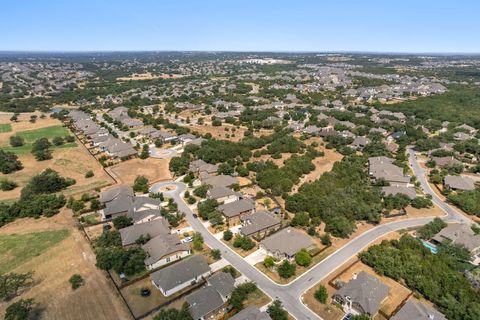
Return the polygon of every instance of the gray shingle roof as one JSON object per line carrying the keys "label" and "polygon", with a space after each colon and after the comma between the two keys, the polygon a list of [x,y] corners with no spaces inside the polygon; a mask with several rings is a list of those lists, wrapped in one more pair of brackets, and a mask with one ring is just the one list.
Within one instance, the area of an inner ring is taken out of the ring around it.
{"label": "gray shingle roof", "polygon": [[135,242],[140,236],[149,234],[151,238],[155,237],[162,234],[169,234],[170,232],[168,225],[165,219],[157,219],[145,223],[135,224],[125,228],[119,230],[121,237],[123,246],[134,244]]}
{"label": "gray shingle roof", "polygon": [[225,204],[219,205],[218,209],[222,214],[229,218],[234,217],[242,213],[243,212],[250,211],[255,209],[255,206],[253,201],[249,199],[242,199],[237,201],[236,201]]}
{"label": "gray shingle roof", "polygon": [[106,191],[101,192],[100,197],[100,202],[104,203],[109,202],[113,200],[118,197],[125,196],[133,197],[134,195],[132,187],[125,185],[120,185],[115,187],[114,187]]}
{"label": "gray shingle roof", "polygon": [[207,278],[207,282],[218,292],[220,293],[222,297],[228,297],[235,288],[235,280],[231,275],[230,273],[222,272],[218,272]]}
{"label": "gray shingle roof", "polygon": [[382,192],[386,195],[392,195],[403,194],[407,196],[411,199],[415,199],[416,197],[416,193],[415,188],[406,187],[398,186],[384,186],[386,187],[382,187]]}
{"label": "gray shingle roof", "polygon": [[240,230],[241,233],[245,235],[251,235],[266,229],[269,228],[280,225],[280,220],[267,211],[259,211],[253,214],[243,217],[240,219],[246,223]]}
{"label": "gray shingle roof", "polygon": [[148,253],[149,257],[145,259],[145,264],[149,265],[153,264],[161,259],[166,256],[171,255],[176,252],[185,251],[190,251],[190,246],[186,243],[182,243],[179,238],[177,234],[167,234],[161,233],[154,237],[142,246],[142,249]]}
{"label": "gray shingle roof", "polygon": [[261,311],[254,305],[250,305],[229,319],[232,320],[271,320],[271,318],[268,314],[267,312]]}
{"label": "gray shingle roof", "polygon": [[185,283],[210,271],[211,270],[204,257],[200,255],[195,255],[178,262],[165,268],[155,272],[150,275],[155,284],[160,287],[165,291],[170,290],[181,284]]}
{"label": "gray shingle roof", "polygon": [[390,320],[448,320],[443,314],[436,310],[424,304],[419,301],[408,300],[405,304]]}
{"label": "gray shingle roof", "polygon": [[446,186],[448,186],[453,189],[462,190],[473,190],[475,189],[475,185],[473,180],[467,177],[461,176],[454,176],[449,175],[445,176],[444,181],[444,182]]}
{"label": "gray shingle roof", "polygon": [[335,295],[341,296],[344,301],[348,296],[353,303],[358,303],[365,312],[371,315],[375,315],[379,310],[382,302],[387,296],[389,291],[389,287],[383,283],[377,278],[365,272],[361,272],[355,277],[357,278],[351,280],[336,292]]}
{"label": "gray shingle roof", "polygon": [[473,231],[470,226],[462,224],[450,224],[445,228],[435,235],[433,239],[438,242],[442,242],[445,240],[449,240],[455,244],[459,244],[465,246],[469,250],[473,252],[479,251],[480,245],[480,235],[476,235]]}
{"label": "gray shingle roof", "polygon": [[234,191],[233,190],[226,187],[220,186],[216,186],[218,187],[214,187],[207,192],[208,198],[213,199],[217,199],[228,196],[235,195],[239,197],[243,195],[242,194]]}
{"label": "gray shingle roof", "polygon": [[288,256],[292,256],[303,248],[308,248],[314,244],[310,237],[295,229],[290,227],[288,227],[262,240],[261,243],[266,249],[272,252],[278,252],[281,254],[287,254]]}
{"label": "gray shingle roof", "polygon": [[211,312],[220,308],[224,303],[219,293],[215,289],[210,286],[206,286],[186,296],[185,298],[189,306],[189,311],[193,319],[200,319]]}

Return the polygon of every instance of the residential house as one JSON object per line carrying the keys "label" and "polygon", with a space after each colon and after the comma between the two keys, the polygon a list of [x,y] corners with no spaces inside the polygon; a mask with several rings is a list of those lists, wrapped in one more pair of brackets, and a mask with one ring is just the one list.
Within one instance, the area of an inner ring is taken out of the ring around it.
{"label": "residential house", "polygon": [[242,193],[233,191],[232,189],[225,187],[221,186],[217,186],[212,188],[207,191],[207,199],[211,199],[215,200],[220,203],[227,203],[234,202],[239,200],[243,197]]}
{"label": "residential house", "polygon": [[454,156],[448,156],[444,157],[432,157],[432,161],[434,161],[436,165],[440,167],[449,166],[462,165],[462,162],[461,162],[453,157]]}
{"label": "residential house", "polygon": [[370,139],[367,138],[362,136],[359,136],[355,138],[351,145],[354,149],[363,150],[364,147],[371,143]]}
{"label": "residential house", "polygon": [[454,244],[462,245],[470,251],[472,255],[476,255],[480,253],[480,235],[474,233],[469,224],[450,224],[444,228],[433,237],[432,240],[437,243],[441,243],[444,241],[448,241]]}
{"label": "residential house", "polygon": [[153,285],[162,292],[163,296],[169,296],[191,285],[203,280],[211,274],[211,269],[204,257],[201,255],[193,255],[174,264],[154,272],[150,275]]}
{"label": "residential house", "polygon": [[144,261],[147,269],[154,269],[183,258],[191,254],[191,249],[189,244],[181,241],[177,234],[161,233],[152,238],[141,247],[149,255]]}
{"label": "residential house", "polygon": [[417,300],[409,299],[397,312],[395,315],[390,318],[390,320],[448,320],[443,314],[431,307]]}
{"label": "residential house", "polygon": [[217,210],[223,214],[229,224],[234,225],[240,222],[240,218],[245,215],[250,215],[255,211],[255,207],[254,202],[250,199],[241,199],[237,201],[228,202],[218,206]]}
{"label": "residential house", "polygon": [[231,187],[236,184],[238,184],[238,180],[235,178],[231,176],[225,175],[221,175],[213,176],[206,174],[201,177],[201,181],[203,185],[208,185],[212,187]]}
{"label": "residential house", "polygon": [[410,183],[410,177],[403,174],[403,169],[393,164],[394,161],[395,160],[387,157],[382,156],[378,157],[372,157],[368,159],[369,163],[369,174],[374,180],[383,179],[390,183],[391,186],[400,186],[407,187],[411,186]]}
{"label": "residential house", "polygon": [[288,259],[290,260],[294,258],[295,254],[302,249],[310,249],[314,247],[314,243],[310,237],[302,232],[291,227],[288,227],[267,237],[260,242],[260,248],[265,251],[269,255],[274,256],[277,260]]}
{"label": "residential house", "polygon": [[256,238],[256,239],[260,239],[264,237],[268,234],[281,228],[281,220],[275,217],[274,215],[267,211],[259,211],[250,215],[245,215],[240,217],[243,226],[241,227],[239,231],[242,235],[247,236],[252,236]]}
{"label": "residential house", "polygon": [[268,313],[264,311],[260,311],[260,309],[254,305],[249,305],[249,306],[242,310],[238,313],[229,319],[232,320],[272,320]]}
{"label": "residential house", "polygon": [[120,236],[121,236],[122,246],[127,246],[135,244],[138,239],[142,236],[152,238],[162,234],[170,234],[169,223],[164,219],[157,219],[155,220],[138,224],[136,224],[123,228],[119,230]]}
{"label": "residential house", "polygon": [[365,272],[360,272],[359,274],[353,276],[352,280],[345,284],[333,295],[333,299],[344,307],[345,310],[355,309],[359,314],[365,314],[371,317],[375,316],[378,312],[383,301],[387,298],[389,291],[389,287],[383,283],[377,278]]}
{"label": "residential house", "polygon": [[475,189],[475,185],[474,181],[470,178],[465,176],[458,176],[447,175],[444,179],[444,186],[454,190],[466,191]]}
{"label": "residential house", "polygon": [[228,305],[228,300],[235,287],[235,280],[229,273],[219,272],[214,274],[206,279],[208,285],[190,294],[185,297],[189,307],[189,312],[194,320],[199,320],[212,319],[221,312],[225,312]]}
{"label": "residential house", "polygon": [[382,191],[385,195],[386,196],[392,195],[393,196],[401,194],[405,195],[410,199],[412,200],[416,198],[416,192],[415,188],[400,186],[384,186],[383,188],[382,186]]}

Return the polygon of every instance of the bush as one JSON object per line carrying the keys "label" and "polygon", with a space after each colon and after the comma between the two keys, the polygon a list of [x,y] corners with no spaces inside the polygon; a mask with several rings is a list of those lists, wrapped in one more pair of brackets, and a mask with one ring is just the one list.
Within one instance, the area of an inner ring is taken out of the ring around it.
{"label": "bush", "polygon": [[418,233],[422,239],[429,239],[431,238],[440,231],[448,225],[444,222],[444,221],[437,217],[431,222],[423,226],[418,230]]}
{"label": "bush", "polygon": [[19,185],[15,182],[7,179],[3,179],[1,180],[0,181],[0,190],[5,191],[9,191],[14,189]]}
{"label": "bush", "polygon": [[117,230],[133,225],[133,219],[129,217],[123,216],[119,216],[115,218],[114,218],[112,222],[113,222],[114,226]]}
{"label": "bush", "polygon": [[234,237],[233,246],[236,248],[240,248],[245,251],[248,251],[254,248],[255,247],[255,243],[248,237],[246,236],[242,236],[238,234]]}
{"label": "bush", "polygon": [[64,138],[65,142],[72,143],[76,140],[75,139],[74,136],[69,136],[71,135],[67,136]]}
{"label": "bush", "polygon": [[287,311],[283,308],[282,304],[279,300],[275,300],[273,303],[268,306],[267,311],[267,312],[270,316],[272,320],[288,320],[288,315]]}
{"label": "bush", "polygon": [[331,237],[329,233],[325,233],[320,239],[322,244],[326,246],[330,246],[332,244],[331,239]]}
{"label": "bush", "polygon": [[203,245],[204,241],[203,237],[200,232],[195,232],[193,235],[193,246],[194,250],[199,251],[203,250]]}
{"label": "bush", "polygon": [[63,145],[65,143],[63,138],[59,136],[55,137],[54,137],[52,141],[53,145],[58,146]]}
{"label": "bush", "polygon": [[218,249],[212,249],[210,255],[211,253],[212,258],[215,260],[220,260],[221,258],[221,251]]}
{"label": "bush", "polygon": [[252,282],[248,282],[239,285],[233,290],[228,301],[232,306],[234,309],[239,310],[243,309],[244,304],[243,306],[244,301],[248,298],[248,294],[255,292],[257,290],[257,286],[253,283]]}
{"label": "bush", "polygon": [[274,267],[276,260],[275,258],[271,256],[267,256],[266,258],[265,256],[263,263],[265,267],[270,269],[270,268]]}
{"label": "bush", "polygon": [[88,170],[85,174],[85,178],[90,178],[94,176],[94,172],[92,170]]}
{"label": "bush", "polygon": [[71,285],[72,289],[74,289],[74,290],[80,287],[83,283],[83,279],[80,274],[75,274],[70,277],[69,281]]}
{"label": "bush", "polygon": [[315,291],[314,296],[316,300],[323,304],[325,304],[327,301],[328,297],[328,293],[326,288],[324,285],[320,285],[320,287]]}
{"label": "bush", "polygon": [[10,145],[13,147],[19,147],[24,145],[24,139],[22,137],[18,136],[11,136],[10,139]]}
{"label": "bush", "polygon": [[277,269],[278,273],[282,278],[287,279],[291,277],[295,274],[296,270],[296,266],[288,261],[289,260],[284,260],[284,261]]}
{"label": "bush", "polygon": [[310,254],[304,249],[303,249],[296,253],[295,258],[296,263],[301,266],[308,266],[311,262],[312,259],[311,258]]}
{"label": "bush", "polygon": [[40,150],[36,151],[33,153],[37,161],[43,161],[52,159],[52,154],[51,150],[47,149],[43,150]]}
{"label": "bush", "polygon": [[133,189],[135,192],[148,193],[148,189],[149,189],[148,185],[149,181],[145,176],[139,175],[141,176],[137,176],[134,182]]}
{"label": "bush", "polygon": [[226,241],[228,241],[232,239],[233,235],[233,234],[228,228],[227,230],[223,232],[223,239]]}
{"label": "bush", "polygon": [[20,300],[14,303],[13,303],[6,308],[5,313],[4,320],[28,320],[32,307],[34,303],[34,299],[20,299]]}
{"label": "bush", "polygon": [[0,149],[0,172],[4,174],[8,174],[22,169],[23,168],[22,164],[18,159],[18,158],[15,154],[11,152],[7,152]]}

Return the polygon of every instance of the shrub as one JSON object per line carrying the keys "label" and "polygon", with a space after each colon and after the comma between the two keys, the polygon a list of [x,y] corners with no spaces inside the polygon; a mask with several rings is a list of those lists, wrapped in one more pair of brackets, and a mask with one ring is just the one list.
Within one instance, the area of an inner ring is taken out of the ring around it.
{"label": "shrub", "polygon": [[70,136],[67,136],[64,138],[65,142],[71,143],[75,141],[75,138],[74,137],[69,135]]}
{"label": "shrub", "polygon": [[301,266],[308,266],[311,262],[311,257],[309,253],[304,249],[303,249],[296,253],[295,258],[296,263]]}
{"label": "shrub", "polygon": [[314,295],[315,299],[321,303],[325,304],[327,301],[328,297],[328,293],[326,288],[324,285],[320,285],[320,287],[315,291]]}
{"label": "shrub", "polygon": [[329,233],[325,233],[320,239],[322,244],[326,246],[330,246],[332,244],[331,239],[331,237]]}
{"label": "shrub", "polygon": [[214,260],[218,260],[221,259],[221,251],[218,249],[212,249],[210,255],[211,253],[211,255]]}
{"label": "shrub", "polygon": [[58,136],[56,137],[54,137],[52,141],[52,142],[55,146],[59,146],[64,144],[64,139],[62,137]]}
{"label": "shrub", "polygon": [[22,137],[18,136],[11,136],[10,139],[10,145],[13,147],[19,147],[24,145],[24,139]]}
{"label": "shrub", "polygon": [[7,179],[3,179],[1,180],[0,181],[0,190],[5,191],[9,191],[14,189],[19,185],[15,182]]}
{"label": "shrub", "polygon": [[271,268],[275,265],[275,261],[276,261],[274,257],[270,256],[266,256],[268,257],[265,257],[263,263],[266,268]]}
{"label": "shrub", "polygon": [[11,152],[7,152],[0,149],[0,172],[4,174],[8,174],[22,169],[23,168],[22,164],[18,159],[18,158],[15,154]]}
{"label": "shrub", "polygon": [[223,232],[223,239],[226,241],[228,241],[232,239],[233,235],[233,234],[228,228],[227,230]]}
{"label": "shrub", "polygon": [[123,216],[119,216],[115,218],[114,218],[112,222],[113,222],[114,226],[117,230],[133,225],[133,219],[129,217]]}
{"label": "shrub", "polygon": [[90,178],[94,176],[94,172],[92,170],[88,170],[85,174],[85,178]]}
{"label": "shrub", "polygon": [[133,189],[135,192],[148,193],[148,185],[149,181],[145,176],[139,175],[141,176],[137,176],[134,182]]}
{"label": "shrub", "polygon": [[83,279],[80,274],[75,274],[70,277],[69,281],[71,285],[72,289],[74,289],[74,290],[80,287],[83,283]]}
{"label": "shrub", "polygon": [[6,308],[5,313],[4,319],[7,320],[25,320],[29,319],[30,312],[31,312],[34,301],[33,299],[20,299],[20,300],[14,303],[13,303]]}
{"label": "shrub", "polygon": [[277,269],[278,273],[282,278],[287,279],[291,277],[295,274],[296,270],[296,266],[288,261],[289,260],[284,260],[284,261]]}

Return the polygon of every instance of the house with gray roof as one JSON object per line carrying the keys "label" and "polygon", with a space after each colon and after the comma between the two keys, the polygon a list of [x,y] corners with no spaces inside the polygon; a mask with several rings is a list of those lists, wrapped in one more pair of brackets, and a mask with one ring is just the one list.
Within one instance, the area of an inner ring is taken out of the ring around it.
{"label": "house with gray roof", "polygon": [[242,235],[247,236],[252,236],[258,239],[260,239],[269,233],[278,230],[281,226],[281,220],[276,217],[268,211],[259,211],[249,215],[241,216],[242,226],[239,231]]}
{"label": "house with gray roof", "polygon": [[183,258],[191,254],[190,244],[181,242],[181,241],[177,234],[161,233],[152,238],[141,247],[149,255],[144,261],[147,269],[154,269]]}
{"label": "house with gray roof", "polygon": [[471,255],[476,255],[480,253],[480,235],[476,235],[469,225],[465,224],[449,224],[449,225],[436,234],[432,239],[434,242],[441,243],[444,241],[448,241],[454,244],[458,244],[463,246],[470,251]]}
{"label": "house with gray roof", "polygon": [[133,203],[133,198],[131,197],[118,197],[113,200],[107,203],[105,207],[102,211],[103,220],[104,219],[111,219],[115,218],[119,216],[123,216],[127,215]]}
{"label": "house with gray roof", "polygon": [[291,227],[288,227],[267,237],[260,242],[260,248],[265,251],[269,255],[274,256],[278,260],[289,259],[289,260],[293,259],[296,253],[303,249],[310,249],[314,247],[314,243],[310,237],[302,232]]}
{"label": "house with gray roof", "polygon": [[212,188],[207,191],[207,199],[211,199],[215,200],[220,203],[228,203],[232,202],[237,201],[243,196],[241,193],[233,191],[232,189],[222,186],[217,186]]}
{"label": "house with gray roof", "polygon": [[229,319],[232,320],[272,320],[268,313],[264,311],[260,311],[260,309],[254,305],[250,305]]}
{"label": "house with gray roof", "polygon": [[408,198],[412,200],[416,198],[416,192],[415,188],[406,187],[400,186],[385,186],[381,188],[382,192],[387,196],[391,195],[394,196],[400,194],[406,195]]}
{"label": "house with gray roof", "polygon": [[207,185],[214,187],[230,187],[236,184],[238,184],[238,180],[235,178],[231,176],[227,175],[220,175],[214,176],[208,175],[204,175],[201,179],[202,184]]}
{"label": "house with gray roof", "polygon": [[371,143],[370,139],[367,138],[362,136],[357,136],[351,144],[351,146],[355,149],[361,150],[366,146]]}
{"label": "house with gray roof", "polygon": [[229,223],[235,223],[239,222],[240,217],[244,215],[249,215],[253,213],[255,209],[255,205],[253,200],[249,199],[241,199],[237,201],[229,202],[225,203],[218,206],[217,210],[222,213]]}
{"label": "house with gray roof", "polygon": [[445,186],[453,190],[458,190],[463,191],[474,190],[475,186],[474,182],[471,178],[464,176],[458,176],[447,175],[444,179],[444,186]]}
{"label": "house with gray roof", "polygon": [[423,303],[417,300],[409,299],[398,311],[395,315],[390,318],[390,320],[447,320],[447,318],[440,312],[431,307],[430,307]]}
{"label": "house with gray roof", "polygon": [[462,162],[461,162],[453,157],[454,156],[447,156],[443,157],[432,157],[432,159],[435,163],[437,166],[442,167],[447,166],[462,165]]}
{"label": "house with gray roof", "polygon": [[355,274],[349,282],[345,284],[333,295],[333,299],[344,307],[345,310],[353,309],[362,314],[366,314],[372,317],[377,314],[383,301],[387,298],[389,291],[389,287],[383,283],[377,278],[363,271],[358,274]]}
{"label": "house with gray roof", "polygon": [[131,186],[123,185],[118,185],[100,193],[100,199],[99,199],[102,204],[105,204],[114,200],[117,198],[122,197],[132,197],[133,199],[134,195],[133,189]]}
{"label": "house with gray roof", "polygon": [[184,259],[174,264],[154,272],[150,276],[153,285],[162,292],[163,296],[169,296],[191,285],[202,281],[211,274],[211,269],[204,257],[200,255],[194,255]]}
{"label": "house with gray roof", "polygon": [[141,236],[153,238],[159,235],[164,234],[170,234],[169,223],[164,219],[157,219],[155,220],[138,224],[136,224],[123,228],[119,230],[120,236],[121,236],[122,246],[128,246],[134,244]]}
{"label": "house with gray roof", "polygon": [[373,180],[383,179],[390,183],[391,186],[397,186],[410,187],[410,177],[403,174],[403,169],[393,164],[394,161],[395,160],[387,157],[382,156],[378,157],[372,157],[368,159],[369,165],[369,174]]}

